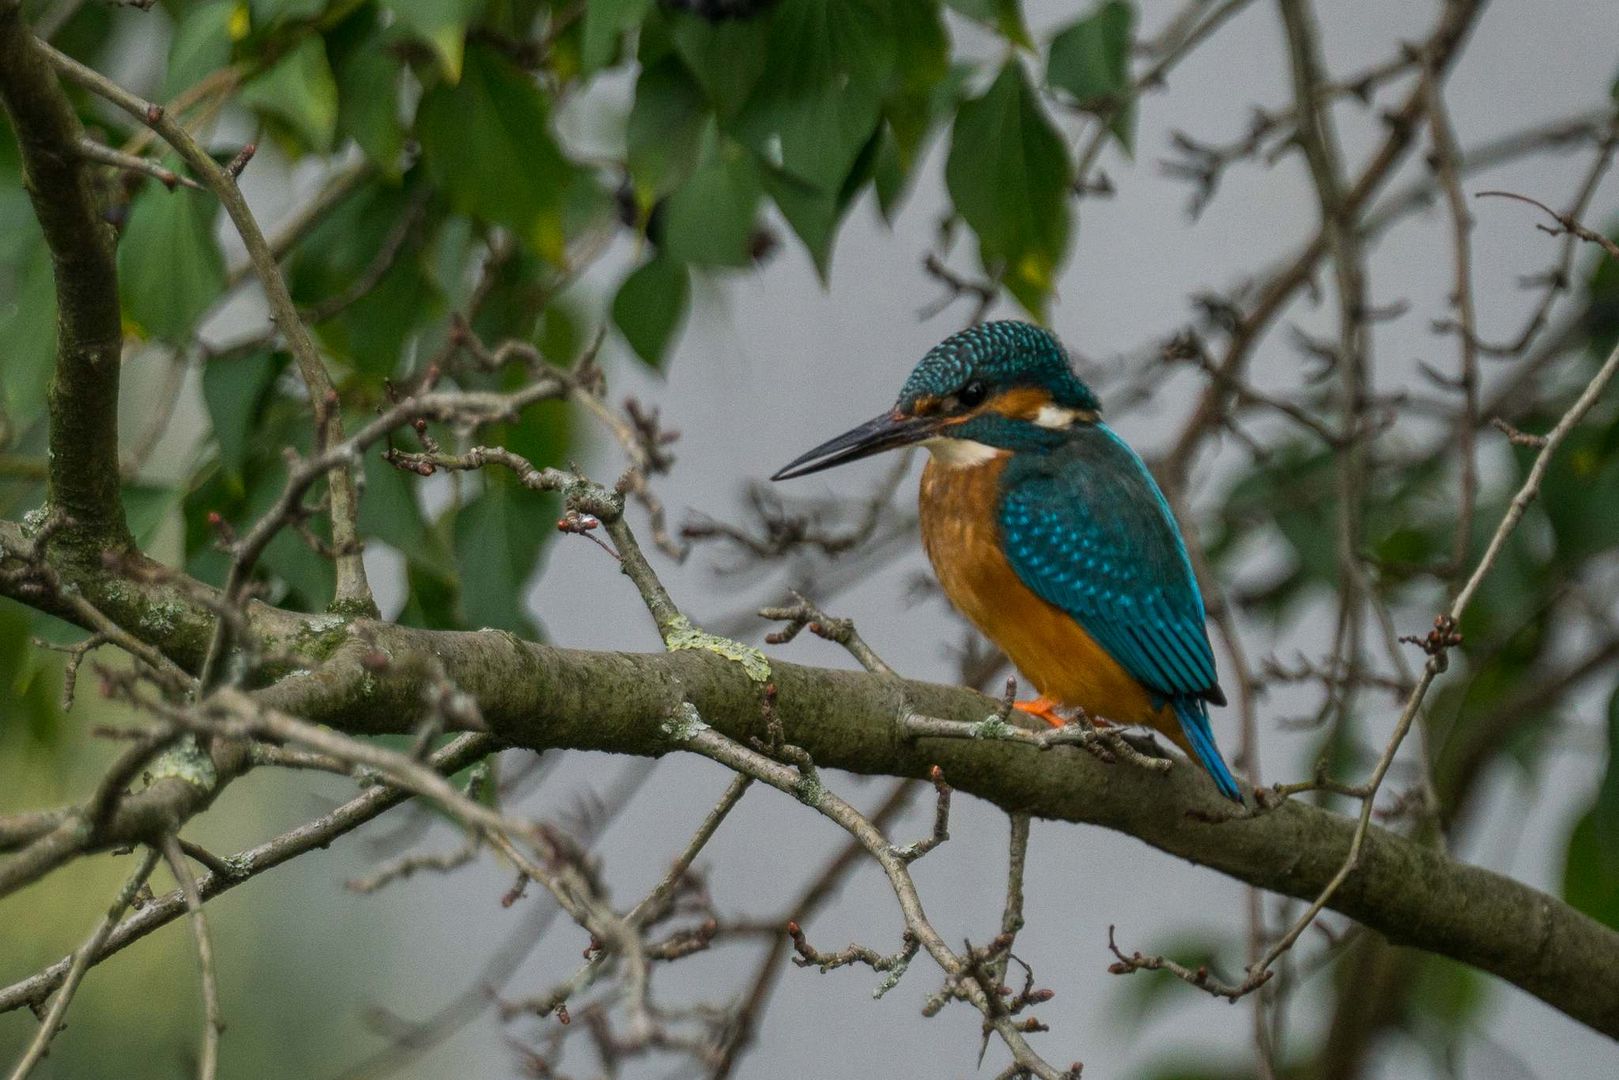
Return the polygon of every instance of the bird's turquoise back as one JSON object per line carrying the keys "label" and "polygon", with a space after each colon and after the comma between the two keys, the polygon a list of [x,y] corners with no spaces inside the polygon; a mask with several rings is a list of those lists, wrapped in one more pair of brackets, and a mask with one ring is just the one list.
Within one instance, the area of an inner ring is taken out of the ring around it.
{"label": "bird's turquoise back", "polygon": [[1139,457],[1105,423],[1076,424],[1054,450],[1014,454],[1003,473],[998,517],[1008,563],[1031,590],[1075,619],[1115,661],[1157,698],[1172,705],[1192,747],[1225,795],[1239,799],[1238,787],[1216,748],[1207,721],[1206,702],[1224,703],[1205,626],[1205,612],[1183,541],[1164,497]]}

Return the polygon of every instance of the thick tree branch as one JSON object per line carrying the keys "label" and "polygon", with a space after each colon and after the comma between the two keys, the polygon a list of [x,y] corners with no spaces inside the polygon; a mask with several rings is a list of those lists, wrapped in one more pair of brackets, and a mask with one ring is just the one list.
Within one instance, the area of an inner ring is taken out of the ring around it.
{"label": "thick tree branch", "polygon": [[[1357,822],[1295,801],[1251,816],[1232,816],[1195,769],[1182,767],[1163,774],[1122,763],[1108,764],[1071,746],[1042,750],[1015,740],[914,737],[898,704],[899,694],[917,714],[976,724],[996,712],[996,702],[975,692],[860,672],[814,669],[775,660],[770,668],[783,735],[826,769],[923,778],[938,764],[956,787],[1013,812],[1106,826],[1261,888],[1298,898],[1316,898],[1345,865]],[[704,723],[746,746],[750,738],[767,739],[755,682],[737,661],[700,645],[649,655],[560,649],[526,642],[505,633],[428,631],[358,620],[336,629],[255,605],[256,622],[328,659],[317,667],[255,692],[262,704],[352,733],[411,733],[418,723],[426,681],[447,678],[475,700],[491,734],[504,743],[536,749],[562,747],[655,757],[681,748],[683,702],[695,706]],[[1357,863],[1327,905],[1400,943],[1434,951],[1497,974],[1598,1030],[1619,1037],[1619,936],[1545,893],[1375,827],[1367,830]],[[201,663],[211,614],[193,598],[207,589],[139,579],[95,582],[87,574],[83,591],[115,598],[135,626],[142,612],[164,605],[165,648],[190,667]],[[125,799],[100,837],[125,843],[157,834],[206,803],[206,794],[171,778]],[[69,820],[48,834],[69,852],[83,850],[86,839]]]}
{"label": "thick tree branch", "polygon": [[101,217],[89,168],[79,149],[83,130],[44,53],[24,19],[17,0],[0,0],[0,99],[15,131],[22,157],[25,182],[52,258],[58,310],[56,366],[49,393],[49,458],[46,499],[76,523],[72,536],[82,551],[130,545],[119,492],[117,409],[122,335],[112,229]]}
{"label": "thick tree branch", "polygon": [[[819,765],[867,774],[925,777],[937,763],[957,788],[1013,811],[1113,828],[1259,887],[1303,899],[1315,898],[1343,867],[1356,826],[1353,820],[1293,801],[1251,817],[1229,817],[1195,768],[1176,768],[1167,775],[1099,760],[1072,747],[1042,751],[1009,742],[908,738],[894,710],[894,681],[863,673],[812,669],[777,661],[771,665],[784,737],[805,749]],[[433,632],[369,625],[378,646],[397,658],[436,652],[454,683],[476,698],[493,735],[515,746],[590,749],[655,756],[679,747],[668,732],[682,700],[693,702],[705,722],[739,742],[765,737],[754,684],[736,662],[702,649],[652,655],[585,652],[524,643],[503,634]],[[1435,951],[1493,972],[1604,1033],[1619,1035],[1619,936],[1547,894],[1376,827],[1368,829],[1357,864],[1331,899],[1330,906],[1398,942]],[[400,665],[375,675],[362,666],[358,640],[314,674],[266,689],[260,696],[288,711],[354,731],[408,732],[420,694],[419,681]],[[908,681],[903,687],[917,711],[969,723],[994,713],[994,701],[970,691]]]}

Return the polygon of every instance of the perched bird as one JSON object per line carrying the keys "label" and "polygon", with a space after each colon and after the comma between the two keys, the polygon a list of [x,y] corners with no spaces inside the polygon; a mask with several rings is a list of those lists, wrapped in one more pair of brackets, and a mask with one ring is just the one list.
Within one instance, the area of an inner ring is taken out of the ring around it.
{"label": "perched bird", "polygon": [[956,334],[932,349],[911,372],[893,409],[802,455],[771,478],[777,480],[801,476],[913,443],[931,451],[919,490],[922,541],[941,585],[955,606],[1001,648],[1041,695],[1017,708],[1061,726],[1057,707],[1077,707],[1114,723],[1151,725],[1201,762],[1223,795],[1240,802],[1242,793],[1213,740],[1206,706],[1225,704],[1205,626],[1205,610],[1181,534],[1165,498],[1139,456],[1100,417],[1100,403],[1072,370],[1066,352],[1052,334],[1026,323],[990,322]]}

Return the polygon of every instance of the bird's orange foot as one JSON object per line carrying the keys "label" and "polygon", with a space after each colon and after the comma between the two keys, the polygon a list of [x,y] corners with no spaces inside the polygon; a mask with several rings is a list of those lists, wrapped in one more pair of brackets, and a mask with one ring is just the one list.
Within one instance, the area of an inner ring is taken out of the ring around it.
{"label": "bird's orange foot", "polygon": [[[1071,721],[1059,713],[1060,704],[1049,697],[1042,696],[1035,699],[1013,702],[1013,708],[1043,720],[1054,728],[1065,727]],[[1090,717],[1091,726],[1101,728],[1114,726],[1111,722],[1100,718]]]}
{"label": "bird's orange foot", "polygon": [[1013,708],[1043,720],[1053,727],[1061,728],[1068,722],[1056,712],[1058,703],[1048,697],[1042,696],[1035,699],[1013,702]]}

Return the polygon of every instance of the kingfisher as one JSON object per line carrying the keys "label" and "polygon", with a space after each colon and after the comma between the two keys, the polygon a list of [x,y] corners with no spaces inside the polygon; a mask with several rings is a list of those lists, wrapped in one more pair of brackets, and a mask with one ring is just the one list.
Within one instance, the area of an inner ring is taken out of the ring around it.
{"label": "kingfisher", "polygon": [[1006,654],[1040,695],[1015,707],[1058,727],[1066,722],[1058,709],[1078,707],[1100,722],[1154,727],[1200,763],[1223,795],[1240,803],[1242,794],[1213,737],[1207,706],[1226,704],[1207,633],[1205,608],[1180,530],[1168,502],[1139,455],[1102,420],[1099,399],[1071,368],[1067,352],[1051,333],[1025,322],[987,322],[953,335],[929,351],[910,373],[893,408],[804,454],[773,475],[773,481],[799,477],[892,449],[919,444],[931,452],[918,493],[922,542],[941,586],[955,607]]}

